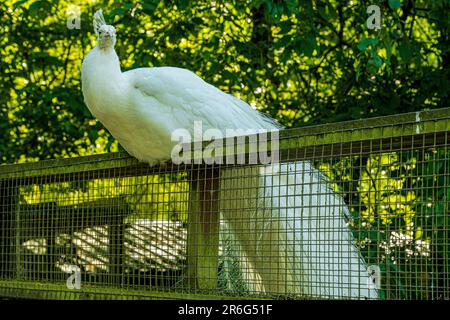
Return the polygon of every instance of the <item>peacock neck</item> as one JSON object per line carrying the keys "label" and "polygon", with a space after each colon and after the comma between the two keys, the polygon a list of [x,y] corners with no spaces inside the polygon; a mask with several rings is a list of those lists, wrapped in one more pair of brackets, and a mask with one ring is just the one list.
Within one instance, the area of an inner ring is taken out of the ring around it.
{"label": "peacock neck", "polygon": [[116,79],[122,75],[122,74],[120,66],[120,62],[115,50],[114,47],[104,48],[106,49],[101,49],[97,47],[99,53],[100,63],[99,65],[102,67],[103,71],[103,75],[107,75],[113,77],[110,79]]}
{"label": "peacock neck", "polygon": [[82,87],[85,100],[93,114],[102,121],[111,118],[118,117],[122,110],[126,105],[127,84],[121,71],[119,59],[114,49],[115,48],[101,49],[97,46],[87,55],[83,62],[83,80]]}

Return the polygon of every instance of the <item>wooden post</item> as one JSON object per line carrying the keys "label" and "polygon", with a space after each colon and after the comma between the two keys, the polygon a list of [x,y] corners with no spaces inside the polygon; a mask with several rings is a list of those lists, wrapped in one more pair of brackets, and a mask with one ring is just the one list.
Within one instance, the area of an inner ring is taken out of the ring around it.
{"label": "wooden post", "polygon": [[191,171],[190,202],[188,221],[187,256],[188,277],[189,285],[192,289],[216,289],[217,285],[218,258],[219,236],[219,176],[220,172],[218,169],[206,167],[199,167]]}
{"label": "wooden post", "polygon": [[117,216],[114,216],[111,223],[108,227],[109,243],[109,262],[110,268],[109,272],[111,276],[111,284],[121,286],[123,277],[123,259],[124,225],[123,213],[117,213]]}
{"label": "wooden post", "polygon": [[110,215],[110,222],[108,225],[108,235],[109,245],[108,249],[109,259],[109,272],[111,281],[110,284],[121,286],[123,285],[123,256],[125,224],[124,218],[127,212],[129,212],[128,207],[124,199],[120,198],[115,198],[105,204],[105,210],[107,210]]}
{"label": "wooden post", "polygon": [[47,253],[44,258],[44,265],[45,267],[43,271],[44,273],[40,278],[45,278],[49,280],[55,280],[57,270],[56,265],[56,257],[57,253],[56,246],[56,236],[57,232],[56,227],[58,222],[59,214],[59,209],[56,202],[44,203],[43,205],[45,209],[36,214],[40,217],[41,222],[40,223],[44,230],[45,237],[47,240]]}
{"label": "wooden post", "polygon": [[18,200],[18,187],[10,180],[0,181],[0,277],[13,277],[15,270],[15,239],[16,235],[15,224],[16,217],[15,217]]}

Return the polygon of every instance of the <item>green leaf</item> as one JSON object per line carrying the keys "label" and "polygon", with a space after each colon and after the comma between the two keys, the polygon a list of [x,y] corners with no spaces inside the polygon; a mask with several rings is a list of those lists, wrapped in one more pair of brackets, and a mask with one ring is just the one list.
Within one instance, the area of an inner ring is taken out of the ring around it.
{"label": "green leaf", "polygon": [[281,28],[281,33],[284,34],[285,34],[292,30],[293,23],[289,20],[285,21],[280,22],[278,26]]}
{"label": "green leaf", "polygon": [[314,35],[310,35],[305,38],[300,39],[300,51],[304,54],[309,57],[311,57],[313,53],[317,46],[316,39]]}
{"label": "green leaf", "polygon": [[43,1],[42,0],[38,0],[34,2],[30,5],[29,10],[30,12],[34,11],[38,9],[43,5]]}
{"label": "green leaf", "polygon": [[438,201],[435,205],[435,212],[436,216],[444,216],[446,211],[446,202],[440,201]]}
{"label": "green leaf", "polygon": [[412,60],[413,56],[413,52],[412,52],[410,44],[406,42],[402,42],[399,46],[399,53],[402,60],[406,62],[410,62]]}
{"label": "green leaf", "polygon": [[142,3],[143,11],[143,12],[149,15],[152,15],[158,6],[160,1],[158,0],[146,0]]}
{"label": "green leaf", "polygon": [[432,216],[434,221],[434,225],[437,227],[444,227],[446,222],[446,202],[440,201],[439,201],[434,204],[434,213]]}
{"label": "green leaf", "polygon": [[190,1],[188,0],[181,0],[177,1],[177,4],[181,10],[183,10],[189,7]]}
{"label": "green leaf", "polygon": [[360,51],[364,51],[370,46],[374,46],[378,45],[379,41],[377,38],[365,38],[365,37],[361,39],[357,47]]}
{"label": "green leaf", "polygon": [[[380,68],[382,66],[383,62],[382,58],[381,58],[375,50],[372,50],[371,53],[371,58],[368,62],[368,64],[369,66],[373,66],[377,67],[375,68],[376,70]],[[374,69],[373,71],[375,71]]]}
{"label": "green leaf", "polygon": [[321,17],[325,20],[327,21],[331,19],[330,18],[328,15],[326,11],[326,7],[321,6],[320,8],[319,6],[318,12]]}
{"label": "green leaf", "polygon": [[112,144],[116,141],[115,140],[112,136],[108,136],[108,141],[105,148],[108,152],[111,152],[111,148]]}
{"label": "green leaf", "polygon": [[378,54],[376,54],[374,55],[372,60],[377,67],[381,67],[383,63],[383,62],[381,58]]}
{"label": "green leaf", "polygon": [[389,4],[390,8],[394,10],[395,9],[397,9],[401,7],[401,1],[399,0],[389,0]]}
{"label": "green leaf", "polygon": [[383,240],[385,240],[386,237],[385,232],[381,232],[378,230],[372,230],[368,231],[368,237],[372,242],[373,243],[377,243]]}
{"label": "green leaf", "polygon": [[114,18],[117,14],[117,16],[121,16],[125,14],[128,10],[126,7],[122,7],[124,8],[119,8],[115,9],[109,13],[108,18]]}
{"label": "green leaf", "polygon": [[18,1],[13,4],[13,8],[16,9],[22,5],[28,2],[30,0],[20,0]]}
{"label": "green leaf", "polygon": [[337,19],[339,17],[337,11],[333,6],[332,4],[328,2],[327,4],[328,10],[327,8],[328,13],[332,19]]}
{"label": "green leaf", "polygon": [[444,161],[437,161],[433,159],[433,160],[427,162],[425,174],[428,177],[434,178],[435,175],[438,174],[444,163]]}

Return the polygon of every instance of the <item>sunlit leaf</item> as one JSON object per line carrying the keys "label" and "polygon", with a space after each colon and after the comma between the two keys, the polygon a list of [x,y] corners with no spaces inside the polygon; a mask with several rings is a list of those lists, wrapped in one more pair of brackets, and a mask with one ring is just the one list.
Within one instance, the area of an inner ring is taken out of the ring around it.
{"label": "sunlit leaf", "polygon": [[390,5],[391,9],[397,9],[401,7],[401,1],[399,0],[390,0],[388,1],[389,3],[389,7]]}

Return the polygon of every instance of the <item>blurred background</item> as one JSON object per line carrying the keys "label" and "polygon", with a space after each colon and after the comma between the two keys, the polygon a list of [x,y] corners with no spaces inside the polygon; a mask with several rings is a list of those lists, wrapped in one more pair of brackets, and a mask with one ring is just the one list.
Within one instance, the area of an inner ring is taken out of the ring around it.
{"label": "blurred background", "polygon": [[[80,86],[81,65],[83,58],[96,43],[92,25],[92,14],[102,7],[107,22],[116,25],[118,41],[116,48],[124,70],[140,67],[175,66],[190,69],[212,84],[239,97],[289,127],[294,127],[427,109],[446,107],[450,90],[450,20],[448,0],[294,1],[232,1],[84,0],[62,1],[28,0],[5,0],[0,5],[0,163],[13,163],[117,151],[119,145],[85,107]],[[372,16],[366,10],[371,4],[380,7],[382,23],[381,29],[372,29],[366,21]]]}

